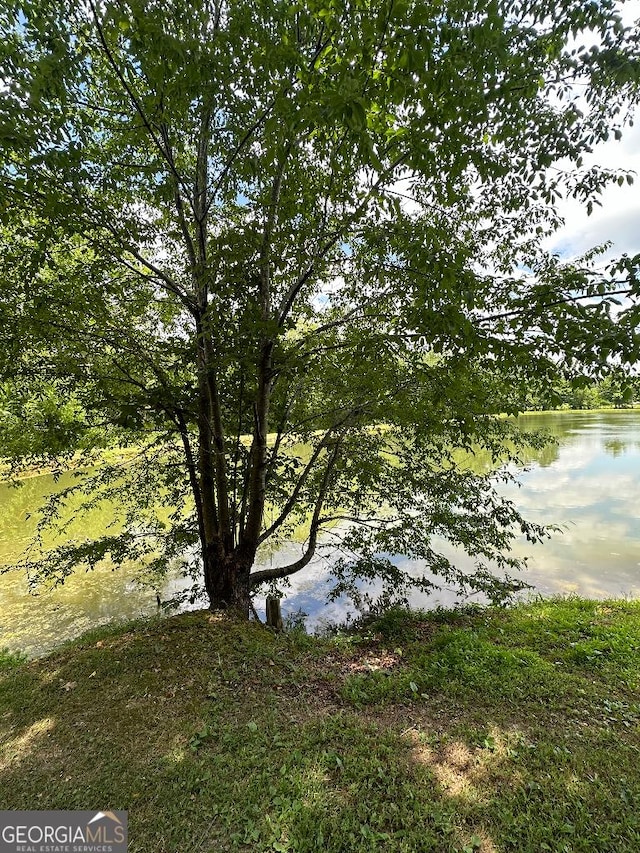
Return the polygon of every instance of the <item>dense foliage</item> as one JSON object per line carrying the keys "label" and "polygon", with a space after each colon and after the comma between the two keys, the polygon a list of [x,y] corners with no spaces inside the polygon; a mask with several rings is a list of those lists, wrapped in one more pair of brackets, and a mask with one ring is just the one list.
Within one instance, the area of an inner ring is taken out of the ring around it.
{"label": "dense foliage", "polygon": [[[518,453],[511,424],[492,415],[519,411],[531,392],[550,387],[558,376],[598,376],[614,364],[624,369],[638,360],[637,259],[623,258],[603,269],[597,253],[569,264],[543,250],[544,239],[558,227],[557,200],[566,193],[592,206],[605,183],[632,177],[583,166],[583,155],[611,133],[618,137],[638,96],[637,33],[623,27],[613,1],[452,0],[434,5],[416,0],[313,0],[304,4],[269,0],[162,0],[28,0],[0,4],[0,173],[2,177],[1,319],[4,455],[25,458],[116,444],[135,447],[84,485],[93,502],[118,496],[124,517],[98,542],[74,543],[26,564],[34,573],[63,575],[77,564],[148,556],[159,570],[178,558],[191,562],[213,606],[234,605],[247,613],[251,589],[306,567],[321,543],[332,545],[338,593],[363,575],[398,593],[408,579],[391,558],[398,553],[425,561],[424,588],[438,577],[500,596],[507,588],[492,573],[515,567],[507,548],[514,535],[543,536],[494,491],[494,478],[511,476],[498,465]],[[305,540],[300,556],[288,566],[252,571],[259,546],[292,535]],[[460,462],[460,450],[488,449],[497,467],[479,475]],[[467,576],[440,550],[443,540],[462,547],[475,558],[475,572]],[[51,516],[64,501],[64,493],[48,507]]]}

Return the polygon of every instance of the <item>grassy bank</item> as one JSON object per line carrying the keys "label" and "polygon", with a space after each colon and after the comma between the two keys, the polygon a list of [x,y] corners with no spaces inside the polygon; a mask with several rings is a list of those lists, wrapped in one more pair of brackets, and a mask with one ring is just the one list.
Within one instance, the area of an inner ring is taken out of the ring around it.
{"label": "grassy bank", "polygon": [[201,613],[94,633],[43,660],[16,663],[0,658],[0,808],[129,809],[131,853],[207,853],[215,851],[485,851],[610,851],[636,853],[640,848],[640,604],[566,600],[477,613],[391,614],[356,636],[321,640],[298,634],[275,636],[259,625],[243,625]]}

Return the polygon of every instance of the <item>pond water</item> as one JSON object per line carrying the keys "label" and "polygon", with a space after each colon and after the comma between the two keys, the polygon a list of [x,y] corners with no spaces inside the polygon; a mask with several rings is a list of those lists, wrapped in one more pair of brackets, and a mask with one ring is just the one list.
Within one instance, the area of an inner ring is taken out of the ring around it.
{"label": "pond water", "polygon": [[[640,595],[640,411],[533,414],[519,418],[524,429],[544,429],[558,441],[544,449],[521,475],[521,489],[511,485],[505,491],[530,520],[561,525],[564,531],[543,544],[534,546],[523,541],[516,543],[515,555],[529,557],[529,567],[522,577],[542,595],[569,593],[598,598]],[[126,619],[157,611],[154,592],[137,587],[133,565],[113,572],[107,565],[89,573],[80,572],[54,591],[30,595],[24,578],[13,571],[0,576],[0,645],[37,655],[95,625],[117,618]],[[11,563],[29,543],[35,521],[27,516],[36,510],[49,491],[65,485],[64,477],[56,486],[48,475],[27,479],[19,489],[0,484],[0,566]],[[317,559],[292,580],[282,607],[285,614],[301,610],[307,614],[307,626],[312,629],[327,622],[344,620],[353,610],[347,601],[324,604],[331,584],[329,559]],[[110,520],[107,507],[69,529],[69,538],[96,534],[104,530]],[[453,589],[429,596],[416,593],[411,602],[416,606],[450,605],[460,600]],[[263,559],[268,565],[289,562],[298,549],[293,545]],[[463,554],[453,553],[458,564],[472,563]],[[264,600],[256,600],[259,612]]]}

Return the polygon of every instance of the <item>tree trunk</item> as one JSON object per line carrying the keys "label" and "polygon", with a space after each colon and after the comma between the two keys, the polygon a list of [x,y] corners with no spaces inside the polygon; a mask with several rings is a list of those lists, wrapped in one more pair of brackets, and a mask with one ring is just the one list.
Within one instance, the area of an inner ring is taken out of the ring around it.
{"label": "tree trunk", "polygon": [[248,619],[250,608],[250,593],[249,576],[251,566],[234,554],[226,556],[221,556],[217,548],[209,547],[204,557],[204,577],[211,610],[221,610],[232,611],[238,616]]}

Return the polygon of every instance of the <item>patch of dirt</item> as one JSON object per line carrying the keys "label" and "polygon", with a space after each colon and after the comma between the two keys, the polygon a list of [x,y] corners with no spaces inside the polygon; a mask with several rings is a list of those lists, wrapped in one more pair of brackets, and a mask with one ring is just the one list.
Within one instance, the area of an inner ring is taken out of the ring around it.
{"label": "patch of dirt", "polygon": [[390,652],[383,649],[377,654],[370,654],[353,658],[344,662],[341,668],[342,672],[348,674],[360,672],[365,672],[388,671],[401,665],[402,661],[402,656],[396,652]]}

